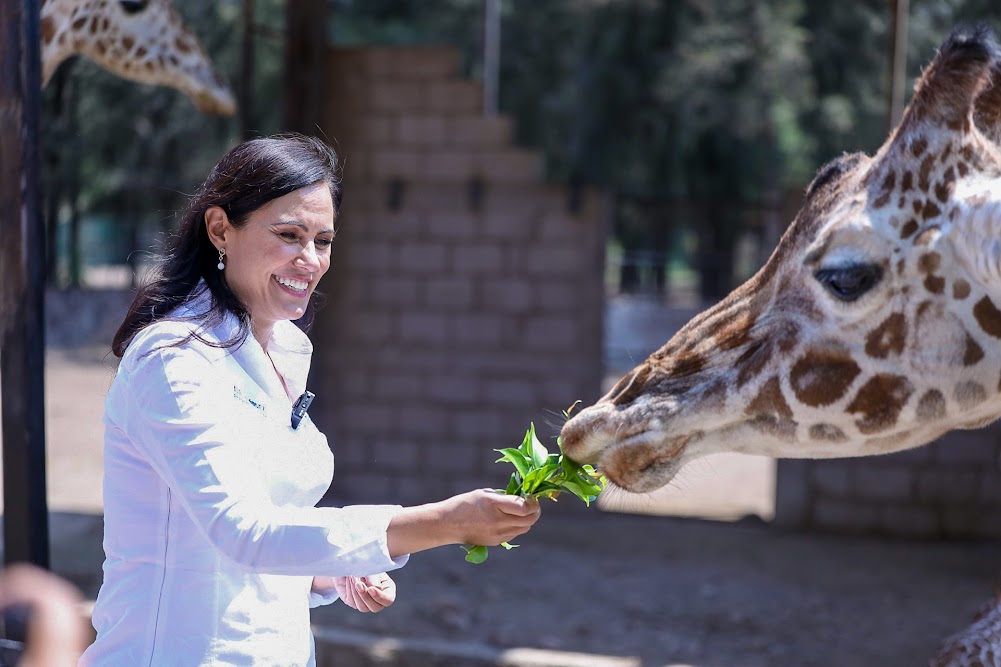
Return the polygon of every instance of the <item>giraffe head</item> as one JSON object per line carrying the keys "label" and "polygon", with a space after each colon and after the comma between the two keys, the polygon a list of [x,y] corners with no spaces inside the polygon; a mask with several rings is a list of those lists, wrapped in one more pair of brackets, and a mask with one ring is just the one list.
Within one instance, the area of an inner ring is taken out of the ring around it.
{"label": "giraffe head", "polygon": [[619,381],[607,395],[568,421],[561,432],[564,450],[571,458],[597,464],[617,486],[643,493],[666,484],[683,464],[700,456],[725,451],[799,458],[860,456],[916,447],[951,429],[980,427],[1001,415],[1001,151],[1001,59],[989,29],[980,27],[953,32],[923,73],[901,122],[875,155],[847,154],[822,167],[805,193],[804,204],[765,266],[746,283],[681,329],[669,342]]}
{"label": "giraffe head", "polygon": [[41,0],[41,27],[43,83],[47,83],[61,62],[79,52],[115,74],[133,81],[176,88],[190,97],[201,112],[232,116],[236,108],[234,97],[228,86],[214,69],[197,40],[188,30],[168,0]]}

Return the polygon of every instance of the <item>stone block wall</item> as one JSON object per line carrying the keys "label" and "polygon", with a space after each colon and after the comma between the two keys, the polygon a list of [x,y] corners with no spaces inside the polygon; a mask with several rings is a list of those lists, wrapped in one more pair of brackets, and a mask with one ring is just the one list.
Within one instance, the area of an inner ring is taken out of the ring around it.
{"label": "stone block wall", "polygon": [[319,312],[312,338],[316,347],[311,383],[318,395],[311,414],[332,441],[337,471],[330,497],[335,502],[421,503],[480,486],[503,487],[511,468],[494,465],[494,448],[518,445],[531,420],[554,448],[563,409],[579,398],[589,403],[599,395],[602,363],[603,264],[607,208],[599,192],[574,192],[544,184],[542,155],[513,145],[510,118],[483,115],[481,85],[458,77],[458,54],[450,48],[331,48],[324,132],[343,159],[344,196],[330,272],[324,282],[328,303]]}
{"label": "stone block wall", "polygon": [[917,538],[999,538],[1001,532],[1001,423],[984,429],[950,432],[931,445],[891,455],[817,461],[781,460],[777,472],[776,523],[787,527],[816,529],[840,533],[875,534]]}

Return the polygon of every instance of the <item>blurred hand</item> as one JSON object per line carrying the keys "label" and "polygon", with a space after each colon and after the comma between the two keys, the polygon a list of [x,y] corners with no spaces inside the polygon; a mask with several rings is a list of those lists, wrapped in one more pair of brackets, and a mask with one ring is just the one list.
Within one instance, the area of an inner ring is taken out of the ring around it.
{"label": "blurred hand", "polygon": [[476,545],[493,546],[510,541],[528,531],[538,520],[541,514],[541,509],[536,498],[528,499],[502,493],[489,489],[480,489],[452,497],[442,502],[447,522],[455,531],[458,543]]}
{"label": "blurred hand", "polygon": [[87,643],[85,622],[80,609],[80,594],[70,583],[40,568],[26,564],[12,564],[0,572],[0,610],[17,605],[24,605],[30,608],[25,648],[17,667],[68,667],[76,665]]}
{"label": "blurred hand", "polygon": [[315,577],[313,587],[318,588],[318,582],[331,584],[326,588],[335,588],[343,603],[350,607],[364,613],[371,612],[378,612],[393,604],[396,597],[396,584],[387,574],[381,573],[364,577]]}

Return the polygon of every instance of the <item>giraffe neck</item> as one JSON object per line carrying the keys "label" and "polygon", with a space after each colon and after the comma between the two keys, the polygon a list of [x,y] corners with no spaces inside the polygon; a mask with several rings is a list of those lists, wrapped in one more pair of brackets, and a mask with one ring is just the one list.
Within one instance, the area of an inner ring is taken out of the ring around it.
{"label": "giraffe neck", "polygon": [[41,27],[43,83],[47,83],[59,65],[74,53],[84,55],[116,75],[141,83],[174,87],[187,94],[203,112],[230,115],[236,110],[232,92],[214,69],[195,37],[189,32],[168,0],[43,0],[41,7]]}

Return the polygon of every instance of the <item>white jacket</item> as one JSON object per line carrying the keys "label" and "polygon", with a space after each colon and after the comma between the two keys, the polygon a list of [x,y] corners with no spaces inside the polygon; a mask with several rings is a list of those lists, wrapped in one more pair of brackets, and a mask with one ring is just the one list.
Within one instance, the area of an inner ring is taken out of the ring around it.
{"label": "white jacket", "polygon": [[190,321],[161,321],[142,330],[128,346],[106,400],[104,466],[105,553],[104,580],[92,615],[98,638],[80,660],[84,666],[151,667],[208,665],[301,666],[315,664],[308,608],[337,599],[310,592],[312,576],[366,575],[403,567],[408,557],[390,559],[386,541],[387,526],[399,506],[314,507],[327,489],[333,474],[333,458],[326,441],[307,415],[296,429],[291,428],[292,403],[275,372],[276,367],[295,397],[304,392],[312,349],[309,339],[291,322],[278,322],[266,353],[252,335],[238,348],[216,348],[195,339],[173,347],[195,330],[208,342],[225,341],[238,329],[233,315],[212,330],[200,329],[196,317],[208,309],[207,291],[174,313]]}

